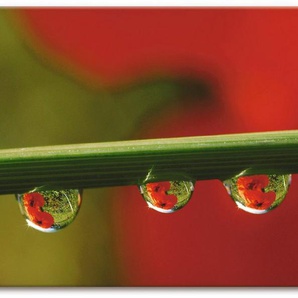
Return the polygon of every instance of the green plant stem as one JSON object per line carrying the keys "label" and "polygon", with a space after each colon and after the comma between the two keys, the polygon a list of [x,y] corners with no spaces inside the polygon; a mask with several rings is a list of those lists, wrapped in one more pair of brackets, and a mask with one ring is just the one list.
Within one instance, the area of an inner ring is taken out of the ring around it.
{"label": "green plant stem", "polygon": [[236,134],[224,135],[126,141],[71,145],[41,147],[0,150],[0,194],[21,193],[37,187],[56,188],[90,188],[132,185],[142,183],[149,173],[152,180],[169,180],[181,177],[193,180],[199,180],[216,179],[225,180],[241,173],[250,174],[281,174],[298,173],[298,131],[281,131],[275,132]]}

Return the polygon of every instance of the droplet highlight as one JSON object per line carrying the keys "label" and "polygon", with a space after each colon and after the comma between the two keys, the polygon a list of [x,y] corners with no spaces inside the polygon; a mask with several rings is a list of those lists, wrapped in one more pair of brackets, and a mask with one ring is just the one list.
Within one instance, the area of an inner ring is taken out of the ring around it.
{"label": "droplet highlight", "polygon": [[283,175],[273,175],[255,175],[236,177],[229,180],[224,181],[224,185],[228,192],[239,208],[247,212],[255,214],[262,214],[266,213],[280,205],[285,198],[288,191],[289,186],[291,182],[291,174]]}
{"label": "droplet highlight", "polygon": [[16,196],[22,214],[25,218],[29,226],[43,232],[56,232],[66,227],[71,224],[77,215],[81,205],[82,199],[82,192],[76,189],[58,190],[41,190],[35,189],[35,190],[22,194],[17,194]]}
{"label": "droplet highlight", "polygon": [[150,208],[162,213],[172,213],[182,208],[187,204],[191,197],[194,189],[194,184],[190,181],[163,181],[159,182],[153,182],[144,184],[140,186],[140,192]]}

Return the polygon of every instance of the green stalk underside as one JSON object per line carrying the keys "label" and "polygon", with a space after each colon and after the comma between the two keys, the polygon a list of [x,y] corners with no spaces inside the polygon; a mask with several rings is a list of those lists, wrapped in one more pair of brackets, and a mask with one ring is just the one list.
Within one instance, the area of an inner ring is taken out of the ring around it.
{"label": "green stalk underside", "polygon": [[0,194],[21,193],[37,187],[56,188],[91,188],[121,186],[139,184],[147,177],[153,180],[171,180],[183,177],[193,180],[199,180],[216,179],[225,180],[241,173],[250,174],[291,174],[298,173],[298,130],[294,131],[286,131],[191,137],[127,141],[71,145],[54,146],[0,150]]}

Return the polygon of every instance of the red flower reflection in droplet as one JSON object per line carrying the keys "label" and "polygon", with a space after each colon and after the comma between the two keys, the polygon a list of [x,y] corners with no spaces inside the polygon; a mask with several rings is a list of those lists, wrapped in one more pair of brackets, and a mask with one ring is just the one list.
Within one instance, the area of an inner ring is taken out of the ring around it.
{"label": "red flower reflection in droplet", "polygon": [[150,183],[146,184],[146,187],[149,194],[153,202],[153,205],[156,207],[168,210],[173,208],[177,203],[178,200],[176,196],[172,194],[168,194],[167,191],[170,189],[171,185],[169,181],[163,181],[165,182]]}
{"label": "red flower reflection in droplet", "polygon": [[49,213],[45,212],[37,212],[36,215],[34,223],[45,229],[49,228],[54,224],[54,220],[53,216]]}
{"label": "red flower reflection in droplet", "polygon": [[252,176],[246,176],[238,178],[237,183],[237,187],[240,195],[245,201],[246,206],[254,209],[265,210],[271,207],[272,203],[275,201],[276,195],[274,191],[265,192],[265,187],[267,187],[269,183],[269,179],[267,175],[254,175]]}
{"label": "red flower reflection in droplet", "polygon": [[54,219],[50,213],[40,211],[37,209],[29,206],[26,210],[30,221],[39,226],[46,229],[51,227],[54,223]]}
{"label": "red flower reflection in droplet", "polygon": [[42,211],[41,208],[45,203],[44,197],[39,193],[38,192],[34,192],[32,193],[28,193],[24,194],[23,199],[24,204],[26,212],[30,221],[39,226],[46,229],[51,227],[54,223],[54,219],[52,215],[49,213]]}
{"label": "red flower reflection in droplet", "polygon": [[23,199],[23,200],[25,207],[29,207],[29,206],[34,208],[38,208],[42,207],[45,203],[44,197],[39,193],[38,192],[34,192],[32,193],[28,193],[24,194]]}

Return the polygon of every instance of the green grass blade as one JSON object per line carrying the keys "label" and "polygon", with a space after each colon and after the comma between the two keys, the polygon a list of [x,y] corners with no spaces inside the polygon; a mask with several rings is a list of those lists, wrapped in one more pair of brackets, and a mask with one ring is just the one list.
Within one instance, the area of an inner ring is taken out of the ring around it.
{"label": "green grass blade", "polygon": [[139,184],[150,174],[155,180],[174,179],[183,176],[193,180],[222,179],[227,179],[242,172],[248,174],[277,174],[298,173],[298,131],[280,131],[278,132],[254,133],[223,135],[141,140],[84,144],[40,147],[0,150],[0,193],[19,193],[27,191],[35,187],[58,188],[90,188],[120,186]]}

